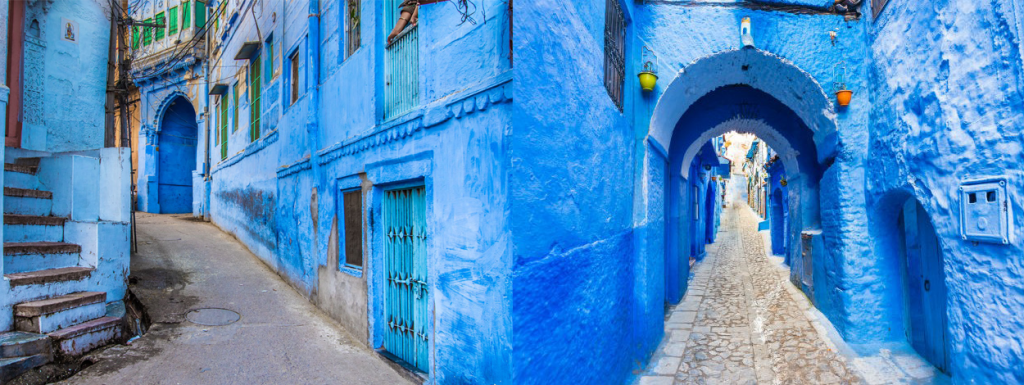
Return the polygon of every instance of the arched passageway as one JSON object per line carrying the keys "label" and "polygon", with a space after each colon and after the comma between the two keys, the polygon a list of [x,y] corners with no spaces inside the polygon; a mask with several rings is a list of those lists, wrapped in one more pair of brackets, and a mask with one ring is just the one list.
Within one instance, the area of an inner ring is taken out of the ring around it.
{"label": "arched passageway", "polygon": [[177,96],[165,110],[159,126],[158,162],[156,170],[158,183],[157,199],[160,213],[192,213],[192,174],[196,167],[196,158],[198,131],[198,125],[196,119],[196,113],[192,105],[185,97]]}

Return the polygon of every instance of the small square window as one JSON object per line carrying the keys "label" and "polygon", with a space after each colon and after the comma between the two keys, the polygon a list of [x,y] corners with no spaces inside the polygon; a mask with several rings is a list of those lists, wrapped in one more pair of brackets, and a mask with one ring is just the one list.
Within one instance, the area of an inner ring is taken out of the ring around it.
{"label": "small square window", "polygon": [[358,190],[343,193],[344,251],[345,265],[352,267],[362,267],[363,258],[362,251],[363,244],[362,211],[362,193]]}
{"label": "small square window", "polygon": [[986,194],[987,201],[990,202],[995,202],[996,200],[996,192],[994,191],[988,191]]}
{"label": "small square window", "polygon": [[977,197],[976,193],[971,193],[969,194],[968,195],[969,200],[968,198],[969,203],[976,203],[977,201]]}

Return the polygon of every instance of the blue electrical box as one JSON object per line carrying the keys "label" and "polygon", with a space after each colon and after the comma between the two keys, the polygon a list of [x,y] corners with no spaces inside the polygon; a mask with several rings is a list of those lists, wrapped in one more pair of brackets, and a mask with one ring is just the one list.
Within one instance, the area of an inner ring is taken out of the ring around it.
{"label": "blue electrical box", "polygon": [[1012,231],[1012,208],[1007,191],[1007,182],[1005,178],[999,177],[965,181],[960,185],[961,217],[961,235],[963,240],[1004,244],[1010,244]]}

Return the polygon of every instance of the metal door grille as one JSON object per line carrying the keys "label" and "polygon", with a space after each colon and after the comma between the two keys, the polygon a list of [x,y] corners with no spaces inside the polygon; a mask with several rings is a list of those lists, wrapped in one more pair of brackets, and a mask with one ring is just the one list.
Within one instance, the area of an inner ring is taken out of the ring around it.
{"label": "metal door grille", "polygon": [[385,300],[387,327],[385,334],[384,349],[422,371],[428,372],[428,348],[427,309],[428,295],[426,253],[427,234],[426,229],[425,188],[421,186],[405,189],[386,191],[383,206],[385,238],[384,246],[386,271],[386,289]]}
{"label": "metal door grille", "polygon": [[[418,26],[408,26],[391,43],[386,46],[385,59],[385,120],[399,116],[415,107],[419,101],[418,60]],[[388,0],[386,3],[387,21],[385,25],[389,28],[393,26],[400,15],[398,6],[402,0]]]}
{"label": "metal door grille", "polygon": [[623,108],[623,94],[625,71],[625,33],[626,23],[624,15],[617,0],[607,0],[606,12],[605,45],[605,86],[610,96],[621,112]]}

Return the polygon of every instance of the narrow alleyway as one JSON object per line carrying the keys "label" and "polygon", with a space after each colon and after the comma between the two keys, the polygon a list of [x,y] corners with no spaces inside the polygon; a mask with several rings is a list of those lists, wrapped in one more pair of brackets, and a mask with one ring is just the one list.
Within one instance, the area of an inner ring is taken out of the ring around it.
{"label": "narrow alleyway", "polygon": [[766,256],[764,237],[756,231],[758,219],[742,198],[733,196],[727,208],[723,210],[718,242],[708,246],[706,259],[695,265],[689,288],[682,302],[667,312],[665,338],[638,381],[640,385],[700,384],[821,384],[930,383],[935,372],[927,363],[913,356],[852,358],[840,354],[832,335],[826,336],[825,328],[815,319],[808,299],[791,284],[777,261]]}
{"label": "narrow alleyway", "polygon": [[[155,215],[138,213],[138,251],[132,258],[132,290],[148,308],[153,324],[148,333],[128,346],[118,345],[95,355],[97,362],[64,382],[70,384],[359,384],[401,384],[412,383],[316,308],[263,264],[236,240],[209,223],[193,220],[190,215]],[[195,322],[210,323],[233,320],[230,312],[226,318],[208,317],[204,320],[191,311],[205,308],[225,309],[238,313],[238,321],[222,326],[205,326]]]}

